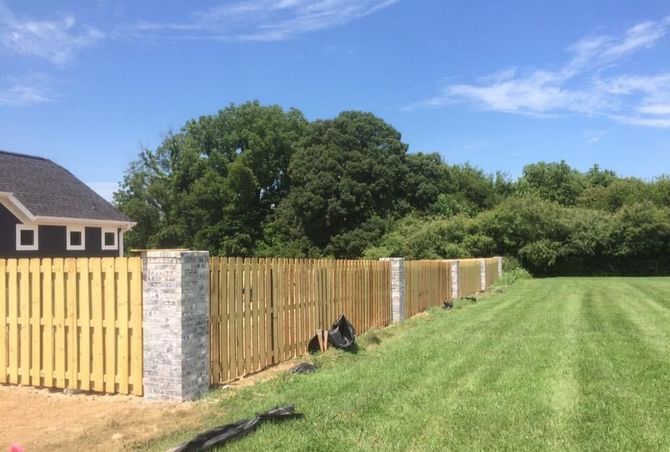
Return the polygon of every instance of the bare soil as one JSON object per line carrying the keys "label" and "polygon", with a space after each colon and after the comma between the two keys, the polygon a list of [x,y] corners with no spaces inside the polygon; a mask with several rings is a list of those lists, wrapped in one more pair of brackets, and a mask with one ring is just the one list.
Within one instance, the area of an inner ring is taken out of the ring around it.
{"label": "bare soil", "polygon": [[[25,387],[0,385],[0,451],[6,450],[13,443],[21,445],[27,452],[38,451],[115,451],[132,449],[135,444],[166,435],[174,431],[197,428],[203,418],[216,408],[216,399],[195,403],[178,403],[150,402],[138,397],[117,395],[83,394],[65,394],[61,391]],[[295,365],[296,361],[292,360],[236,381],[229,385],[230,391],[271,378]]]}
{"label": "bare soil", "polygon": [[198,411],[193,403],[180,404],[149,402],[137,397],[79,394],[71,395],[28,387],[0,386],[0,450],[5,450],[12,442],[21,445],[26,451],[85,450],[122,450],[129,444],[165,433],[197,421]]}

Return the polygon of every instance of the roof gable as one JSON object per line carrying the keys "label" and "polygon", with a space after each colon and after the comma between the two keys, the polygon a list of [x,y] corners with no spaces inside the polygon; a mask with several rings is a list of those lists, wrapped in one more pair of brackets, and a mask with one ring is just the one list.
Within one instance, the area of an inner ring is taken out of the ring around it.
{"label": "roof gable", "polygon": [[64,168],[45,158],[0,151],[0,192],[12,193],[16,199],[26,207],[34,216],[47,217],[56,217],[110,221],[130,222],[131,220],[71,173]]}

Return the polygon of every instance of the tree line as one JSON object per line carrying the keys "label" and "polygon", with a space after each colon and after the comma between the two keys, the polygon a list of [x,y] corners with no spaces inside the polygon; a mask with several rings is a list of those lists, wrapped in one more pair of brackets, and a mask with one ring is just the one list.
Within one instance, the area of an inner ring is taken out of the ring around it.
{"label": "tree line", "polygon": [[179,247],[209,250],[212,255],[274,257],[323,257],[346,258],[400,256],[411,258],[445,258],[503,255],[513,259],[535,274],[662,274],[670,269],[670,178],[662,176],[650,181],[622,177],[595,164],[587,173],[578,171],[562,161],[528,164],[517,181],[500,172],[488,174],[473,166],[449,164],[436,153],[409,153],[399,131],[371,113],[347,111],[332,119],[310,121],[298,110],[251,103],[231,105],[217,113],[188,121],[179,132],[169,134],[156,149],[143,149],[129,166],[113,202],[138,224],[127,236],[126,243],[130,248]]}

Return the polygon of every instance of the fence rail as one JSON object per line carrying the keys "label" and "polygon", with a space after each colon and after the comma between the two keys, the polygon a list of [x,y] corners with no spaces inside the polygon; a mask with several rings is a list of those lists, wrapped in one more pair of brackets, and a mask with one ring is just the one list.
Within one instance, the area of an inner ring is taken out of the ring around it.
{"label": "fence rail", "polygon": [[140,258],[70,258],[66,259],[0,259],[0,378],[0,383],[5,383],[142,395],[142,263]]}
{"label": "fence rail", "polygon": [[314,336],[316,329],[328,329],[339,314],[345,314],[357,328],[357,333],[363,333],[371,328],[388,325],[390,318],[390,271],[387,263],[376,261],[366,261],[211,258],[210,301],[211,382],[215,384],[227,382],[305,353],[308,341]]}

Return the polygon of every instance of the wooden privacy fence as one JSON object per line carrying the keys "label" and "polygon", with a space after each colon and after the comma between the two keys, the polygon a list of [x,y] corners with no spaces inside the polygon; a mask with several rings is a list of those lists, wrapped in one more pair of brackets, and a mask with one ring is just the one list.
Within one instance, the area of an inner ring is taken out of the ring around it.
{"label": "wooden privacy fence", "polygon": [[[193,380],[193,367],[185,367],[185,361],[201,355],[199,381],[214,383],[225,383],[303,354],[317,330],[326,329],[343,313],[352,322],[358,334],[389,325],[392,321],[401,321],[443,301],[480,292],[482,283],[482,261],[485,269],[485,288],[490,287],[498,277],[498,259],[458,260],[458,294],[452,293],[452,263],[445,261],[401,261],[276,259],[209,258],[209,310],[207,306],[207,254],[202,252],[185,253],[161,251],[144,261],[152,270],[143,269],[142,258],[0,259],[0,385],[5,383],[112,393],[143,395],[146,384],[146,395],[173,394],[165,389],[164,375],[180,371],[183,379],[175,379],[174,394],[182,394],[183,382]],[[203,330],[195,328],[187,331],[166,330],[161,323],[187,325],[196,314],[169,300],[190,305],[199,301],[198,325],[209,322],[210,358],[208,363],[201,344],[206,342]],[[147,292],[147,319],[143,333],[143,289]],[[188,353],[182,353],[185,342],[190,348]],[[148,283],[143,287],[143,270]]]}
{"label": "wooden privacy fence", "polygon": [[142,395],[142,262],[140,258],[70,258],[66,259],[18,259],[0,260],[0,383],[5,383]]}
{"label": "wooden privacy fence", "polygon": [[485,258],[485,290],[488,290],[495,282],[498,278],[498,259],[494,258]]}
{"label": "wooden privacy fence", "polygon": [[475,294],[481,290],[481,264],[480,259],[464,259],[459,261],[459,282],[458,286],[459,290],[459,297],[469,296]]}
{"label": "wooden privacy fence", "polygon": [[315,334],[316,329],[328,329],[340,314],[347,315],[359,335],[372,328],[387,326],[390,322],[390,271],[388,263],[379,261],[259,259],[223,258],[211,258],[210,299],[211,382],[215,384],[227,382],[305,353],[308,342]]}
{"label": "wooden privacy fence", "polygon": [[405,261],[405,290],[406,316],[410,317],[432,306],[438,305],[444,301],[452,299],[451,288],[451,263],[444,261]]}

